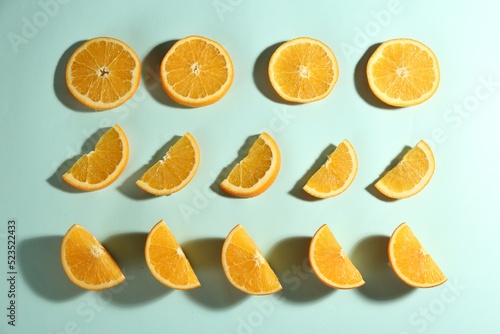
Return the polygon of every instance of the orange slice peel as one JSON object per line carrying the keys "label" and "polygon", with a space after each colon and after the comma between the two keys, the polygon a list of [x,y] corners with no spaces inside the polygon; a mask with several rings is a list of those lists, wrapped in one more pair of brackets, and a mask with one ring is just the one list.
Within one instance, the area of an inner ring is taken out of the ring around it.
{"label": "orange slice peel", "polygon": [[94,150],[80,157],[61,178],[75,188],[85,191],[92,191],[101,189],[107,187],[117,179],[123,172],[128,162],[129,156],[129,146],[127,137],[121,128],[117,124],[101,136],[95,146]]}
{"label": "orange slice peel", "polygon": [[221,99],[228,91],[232,84],[234,75],[234,70],[231,58],[223,46],[217,42],[201,36],[188,36],[177,41],[166,54],[161,62],[160,71],[161,81],[164,89],[169,97],[176,102],[182,105],[193,107],[200,107],[215,103]]}
{"label": "orange slice peel", "polygon": [[328,157],[326,162],[310,177],[303,189],[305,191],[312,196],[319,198],[328,198],[336,196],[344,192],[353,182],[358,169],[358,162],[356,153],[352,145],[348,140],[343,140],[338,146]]}
{"label": "orange slice peel", "polygon": [[145,247],[145,257],[147,265],[152,274],[159,282],[172,289],[185,290],[195,289],[201,285],[190,263],[181,247],[177,241],[174,235],[164,221],[160,220],[151,230],[147,237]]}
{"label": "orange slice peel", "polygon": [[73,283],[81,288],[88,290],[101,290],[113,287],[123,282],[125,278],[120,268],[110,254],[92,234],[80,225],[74,224],[66,233],[62,241],[60,254],[62,266],[67,276]]}
{"label": "orange slice peel", "polygon": [[318,229],[311,240],[309,251],[309,259],[311,268],[321,282],[330,287],[340,289],[348,289],[357,288],[365,284],[361,274],[348,257],[327,225],[325,224]]}
{"label": "orange slice peel", "polygon": [[120,106],[133,96],[139,86],[141,69],[140,60],[132,48],[125,43],[117,39],[108,37],[96,37],[85,42],[75,50],[68,60],[65,77],[67,86],[72,95],[83,104],[92,109],[99,110],[111,109]]}
{"label": "orange slice peel", "polygon": [[428,288],[440,285],[447,281],[447,279],[444,274],[430,255],[425,250],[410,228],[407,223],[403,223],[398,226],[390,237],[388,249],[388,255],[390,264],[396,275],[404,282],[412,287],[421,288]]}
{"label": "orange slice peel", "polygon": [[243,226],[238,224],[229,233],[224,242],[222,250],[222,264],[225,275],[231,284],[242,292],[253,295],[263,295],[272,294],[280,291],[282,287],[279,280],[255,243]]}

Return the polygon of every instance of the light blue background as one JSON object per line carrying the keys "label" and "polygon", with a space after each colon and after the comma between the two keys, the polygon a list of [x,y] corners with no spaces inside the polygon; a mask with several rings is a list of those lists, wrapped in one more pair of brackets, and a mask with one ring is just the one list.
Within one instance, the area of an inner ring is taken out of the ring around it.
{"label": "light blue background", "polygon": [[[0,279],[0,333],[204,332],[213,333],[440,333],[498,333],[498,234],[499,139],[500,69],[498,5],[493,1],[416,1],[402,0],[358,1],[259,1],[241,0],[193,1],[39,1],[4,1],[0,6],[2,75],[0,81],[0,164],[1,272],[7,274],[6,227],[8,218],[17,219],[17,327],[7,326],[7,279]],[[125,41],[139,54],[143,67],[142,83],[130,102],[114,110],[101,112],[87,111],[65,89],[64,70],[69,54],[83,41],[96,36],[111,36]],[[194,33],[219,41],[233,57],[235,80],[228,94],[216,104],[198,109],[183,109],[168,100],[154,72],[171,42]],[[424,104],[406,109],[386,109],[371,96],[364,80],[364,66],[373,46],[389,38],[408,37],[422,41],[435,51],[441,66],[441,84],[436,94]],[[330,97],[307,105],[288,105],[276,98],[267,80],[267,60],[279,43],[300,36],[309,36],[326,42],[339,58],[340,78]],[[64,274],[59,261],[60,238],[74,222],[83,225],[107,246],[124,270],[128,280],[119,287],[103,292],[85,292],[71,284]],[[118,123],[128,135],[131,147],[130,161],[122,176],[108,188],[90,194],[73,191],[59,179],[74,158],[90,150],[97,131]],[[283,294],[254,298],[240,293],[225,280],[220,265],[220,249],[227,232],[240,222],[257,242],[283,283]],[[217,185],[248,140],[266,129],[281,146],[283,167],[274,185],[261,196],[243,201],[219,194]],[[151,198],[133,183],[173,138],[190,131],[200,144],[201,165],[193,181],[180,192],[168,197]],[[190,292],[172,291],[153,280],[141,255],[146,234],[159,219],[164,219],[180,241],[203,285]],[[409,289],[397,280],[387,265],[385,245],[392,231],[405,220],[450,279],[446,284],[433,289]],[[383,201],[371,192],[371,185],[405,146],[413,146],[421,139],[427,140],[434,150],[437,166],[432,182],[417,196],[396,202]],[[310,236],[326,222],[367,281],[364,288],[339,292],[323,286],[304,265]],[[332,148],[347,137],[358,153],[359,171],[351,187],[338,198],[312,201],[299,191],[306,178]]]}

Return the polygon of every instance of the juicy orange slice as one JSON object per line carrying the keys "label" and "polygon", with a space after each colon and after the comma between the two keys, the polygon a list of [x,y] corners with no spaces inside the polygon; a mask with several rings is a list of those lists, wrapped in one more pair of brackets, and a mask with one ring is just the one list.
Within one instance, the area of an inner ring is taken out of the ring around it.
{"label": "juicy orange slice", "polygon": [[99,37],[87,41],[74,51],[67,64],[66,71],[66,82],[70,91],[75,98],[88,107],[97,110],[102,110],[114,108],[126,102],[135,92],[139,86],[141,69],[140,61],[137,55],[130,46],[119,40],[107,37]]}
{"label": "juicy orange slice", "polygon": [[429,99],[436,91],[438,87],[440,79],[440,72],[437,58],[433,51],[427,46],[420,42],[411,39],[403,38],[389,40],[381,44],[375,51],[370,58],[367,64],[367,76],[369,85],[374,94],[382,101],[388,105],[401,107],[417,105]]}
{"label": "juicy orange slice", "polygon": [[428,288],[437,286],[444,283],[447,279],[441,270],[429,254],[425,250],[410,228],[406,223],[402,223],[394,231],[390,239],[388,249],[388,255],[391,267],[399,278],[408,285],[419,288]]}
{"label": "juicy orange slice", "polygon": [[343,193],[352,183],[356,175],[358,168],[358,164],[356,152],[351,144],[348,140],[344,140],[328,157],[326,162],[313,174],[303,188],[306,192],[315,197],[320,198],[329,198]]}
{"label": "juicy orange slice", "polygon": [[74,164],[62,177],[67,183],[76,188],[81,190],[88,191],[98,190],[110,185],[113,182],[121,175],[127,164],[129,156],[129,146],[127,138],[122,129],[117,124],[101,136],[93,151],[80,157]]}
{"label": "juicy orange slice", "polygon": [[384,175],[380,180],[375,183],[375,187],[382,193],[388,197],[395,199],[400,199],[409,197],[414,195],[421,191],[429,182],[435,170],[435,162],[433,153],[431,149],[425,141],[420,140],[417,145],[406,153],[398,164]]}
{"label": "juicy orange slice", "polygon": [[309,259],[312,270],[323,283],[333,288],[342,289],[348,289],[360,287],[365,283],[360,273],[345,253],[331,231],[326,224],[318,229],[311,241],[309,251]]}
{"label": "juicy orange slice", "polygon": [[323,99],[330,94],[338,79],[339,72],[337,60],[334,54],[329,47],[320,41],[306,37],[300,37],[284,43],[278,47],[271,57],[268,69],[268,74],[272,85],[276,92],[286,101],[301,103],[311,102]]}
{"label": "juicy orange slice", "polygon": [[193,136],[188,131],[184,136],[179,139],[175,144],[170,147],[163,159],[157,162],[145,172],[141,178],[136,183],[140,188],[154,195],[166,195],[174,193],[185,187],[194,177],[198,169],[200,160],[200,153],[198,145]]}
{"label": "juicy orange slice", "polygon": [[76,285],[84,289],[91,290],[100,290],[109,288],[118,285],[126,279],[121,270],[115,261],[109,253],[93,235],[80,225],[75,224],[68,230],[63,238],[61,248],[61,260],[63,268],[69,279]]}
{"label": "juicy orange slice", "polygon": [[226,50],[218,43],[205,37],[197,36],[188,36],[176,42],[166,54],[161,63],[160,72],[162,84],[166,92],[172,100],[180,104],[193,107],[205,106],[219,101],[227,92],[232,84],[234,73],[232,61]]}
{"label": "juicy orange slice", "polygon": [[227,193],[237,197],[253,197],[259,195],[268,189],[275,180],[279,172],[281,164],[281,157],[279,147],[272,137],[264,131],[251,146],[246,157],[234,166],[226,179],[221,182],[220,187]]}
{"label": "juicy orange slice", "polygon": [[199,287],[200,283],[193,269],[174,235],[164,221],[160,220],[151,230],[146,240],[145,249],[145,258],[149,269],[155,278],[160,282],[170,288],[182,290],[186,290]]}
{"label": "juicy orange slice", "polygon": [[277,277],[257,246],[246,230],[239,224],[230,231],[226,238],[222,250],[222,263],[223,269],[227,278],[232,285],[238,289],[248,294],[257,295],[263,295],[275,293],[281,290],[282,287]]}

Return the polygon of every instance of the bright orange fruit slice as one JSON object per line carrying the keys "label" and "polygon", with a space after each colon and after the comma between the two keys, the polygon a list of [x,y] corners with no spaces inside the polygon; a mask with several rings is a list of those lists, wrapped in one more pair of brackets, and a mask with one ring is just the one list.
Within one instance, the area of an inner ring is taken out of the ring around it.
{"label": "bright orange fruit slice", "polygon": [[101,189],[109,185],[113,182],[121,175],[127,164],[129,156],[129,146],[127,138],[122,129],[117,124],[101,136],[93,151],[80,157],[74,164],[62,177],[67,183],[76,188],[85,191],[91,191]]}
{"label": "bright orange fruit slice", "polygon": [[225,240],[222,250],[222,263],[223,269],[230,283],[238,289],[248,294],[257,295],[263,295],[275,293],[283,289],[277,277],[257,246],[246,230],[238,223],[230,232]]}
{"label": "bright orange fruit slice", "polygon": [[104,110],[114,108],[126,102],[135,92],[139,86],[141,69],[140,59],[130,46],[119,40],[108,37],[98,37],[87,41],[75,50],[68,61],[66,69],[66,82],[70,91],[75,98],[88,107],[97,110]]}
{"label": "bright orange fruit slice", "polygon": [[109,253],[93,235],[80,225],[75,224],[68,230],[63,238],[61,248],[61,260],[63,268],[69,279],[76,285],[84,289],[91,290],[103,290],[117,285],[123,282],[125,278],[120,268]]}
{"label": "bright orange fruit slice", "polygon": [[234,166],[226,179],[221,182],[220,187],[227,193],[237,197],[253,197],[261,194],[269,188],[275,180],[279,172],[281,164],[281,157],[279,147],[273,138],[268,134],[263,132],[252,145],[249,150],[247,156]]}
{"label": "bright orange fruit slice", "polygon": [[271,57],[268,69],[268,74],[272,85],[276,92],[285,100],[291,102],[302,103],[311,102],[323,99],[328,96],[334,87],[338,79],[339,71],[337,60],[334,54],[328,46],[321,41],[307,37],[300,37],[284,43],[278,47]]}
{"label": "bright orange fruit slice", "polygon": [[358,168],[358,162],[356,153],[352,145],[348,140],[344,140],[328,157],[326,162],[313,174],[303,188],[306,192],[315,197],[320,198],[329,198],[343,193],[352,183],[356,175]]}
{"label": "bright orange fruit slice", "polygon": [[378,190],[389,198],[398,199],[406,198],[414,195],[421,191],[429,182],[435,170],[435,162],[433,153],[431,149],[425,141],[420,140],[417,145],[406,153],[398,164],[384,175],[380,180],[375,183],[375,186]]}
{"label": "bright orange fruit slice", "polygon": [[394,231],[390,239],[388,249],[388,255],[391,267],[399,278],[408,285],[419,288],[428,288],[437,286],[447,281],[447,279],[441,270],[429,254],[425,250],[410,228],[406,223],[402,223]]}
{"label": "bright orange fruit slice", "polygon": [[186,186],[194,177],[198,169],[200,161],[200,152],[197,142],[188,131],[184,136],[179,139],[175,144],[170,147],[163,159],[157,162],[145,172],[141,178],[136,183],[140,188],[154,195],[168,195],[177,192]]}
{"label": "bright orange fruit slice", "polygon": [[361,286],[365,283],[360,273],[345,253],[340,245],[327,225],[325,224],[318,229],[311,241],[309,251],[309,259],[312,270],[323,283],[333,288],[342,289],[346,289],[357,288]]}
{"label": "bright orange fruit slice", "polygon": [[429,99],[436,91],[439,85],[440,77],[440,72],[437,57],[429,47],[418,41],[406,38],[399,38],[386,41],[377,48],[370,58],[367,64],[367,73],[368,83],[372,91],[380,100],[389,105],[401,107],[417,105]]}
{"label": "bright orange fruit slice", "polygon": [[174,235],[164,221],[160,220],[151,230],[146,240],[145,251],[145,258],[149,269],[155,278],[160,282],[170,288],[182,290],[186,290],[199,287],[200,283],[193,269]]}
{"label": "bright orange fruit slice", "polygon": [[188,36],[177,41],[166,54],[161,63],[160,70],[160,74],[163,87],[171,99],[180,104],[193,107],[205,106],[219,101],[227,92],[232,84],[234,73],[232,61],[226,50],[218,43],[205,37],[197,36]]}

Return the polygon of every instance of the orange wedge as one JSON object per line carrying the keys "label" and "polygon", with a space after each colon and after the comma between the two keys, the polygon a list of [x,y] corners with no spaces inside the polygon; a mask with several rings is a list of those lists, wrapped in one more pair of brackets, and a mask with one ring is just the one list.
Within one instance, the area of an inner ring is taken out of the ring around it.
{"label": "orange wedge", "polygon": [[200,160],[200,152],[197,142],[188,131],[184,136],[179,139],[175,144],[170,147],[163,159],[157,162],[145,172],[141,178],[136,183],[140,188],[154,195],[168,195],[177,192],[186,186],[194,177],[198,169]]}
{"label": "orange wedge", "polygon": [[99,37],[87,41],[75,50],[68,61],[66,69],[66,82],[70,91],[75,98],[88,107],[97,110],[104,110],[114,108],[126,102],[135,92],[139,86],[141,69],[140,60],[130,46],[119,40],[107,37]]}
{"label": "orange wedge", "polygon": [[402,281],[411,286],[419,288],[428,288],[437,286],[447,281],[447,279],[441,270],[437,265],[429,254],[425,250],[410,228],[406,223],[402,223],[394,231],[389,241],[388,254],[390,264],[395,273]]}
{"label": "orange wedge", "polygon": [[61,260],[63,268],[69,279],[76,285],[84,289],[91,290],[101,290],[116,286],[124,281],[125,277],[115,261],[109,253],[93,235],[80,225],[75,224],[68,230],[63,238],[61,248]]}
{"label": "orange wedge", "polygon": [[223,269],[227,278],[232,285],[238,289],[248,294],[257,295],[263,295],[275,293],[283,289],[277,277],[257,246],[246,230],[238,223],[230,232],[226,238],[222,250],[222,263]]}
{"label": "orange wedge", "polygon": [[271,57],[269,64],[268,71],[269,78],[272,85],[276,92],[285,100],[291,102],[302,103],[311,102],[323,99],[329,95],[338,80],[339,72],[338,64],[335,55],[327,45],[318,40],[306,37],[300,37],[284,43],[278,47]]}
{"label": "orange wedge", "polygon": [[418,41],[406,38],[388,40],[381,44],[375,51],[370,58],[367,64],[367,73],[368,83],[372,91],[380,100],[389,105],[401,107],[417,105],[429,99],[436,91],[439,85],[440,77],[440,72],[437,57],[429,47]]}
{"label": "orange wedge", "polygon": [[234,73],[232,61],[226,50],[218,43],[205,37],[197,36],[188,36],[176,42],[166,54],[161,63],[160,70],[160,74],[163,87],[171,99],[180,104],[193,107],[205,106],[219,101],[227,92],[232,84]]}
{"label": "orange wedge", "polygon": [[127,164],[129,156],[129,146],[127,138],[122,129],[117,124],[101,136],[93,151],[80,157],[74,164],[62,177],[67,183],[76,188],[85,191],[91,191],[101,189],[108,186],[113,182],[121,175]]}
{"label": "orange wedge", "polygon": [[187,290],[199,287],[200,283],[195,273],[183,251],[172,232],[164,221],[160,220],[151,230],[146,240],[145,249],[145,258],[149,269],[155,278],[160,282],[170,288],[182,290]]}
{"label": "orange wedge", "polygon": [[435,170],[435,162],[433,153],[431,149],[425,141],[421,140],[417,145],[406,153],[398,164],[384,175],[380,180],[375,183],[375,187],[383,194],[389,198],[398,199],[406,198],[414,195],[421,191],[429,182]]}
{"label": "orange wedge", "polygon": [[331,231],[326,224],[318,228],[311,241],[309,251],[309,259],[312,270],[321,281],[328,286],[339,289],[346,289],[357,288],[361,286],[365,283],[360,273],[345,253]]}
{"label": "orange wedge", "polygon": [[281,164],[281,157],[279,147],[272,137],[264,131],[251,146],[246,157],[234,166],[226,179],[221,182],[220,187],[227,193],[237,197],[253,197],[261,194],[269,188],[275,180],[279,172]]}
{"label": "orange wedge", "polygon": [[356,175],[358,168],[358,164],[356,152],[351,144],[348,140],[344,140],[328,157],[326,162],[313,174],[303,188],[306,192],[315,197],[320,198],[329,198],[343,193],[352,183]]}

